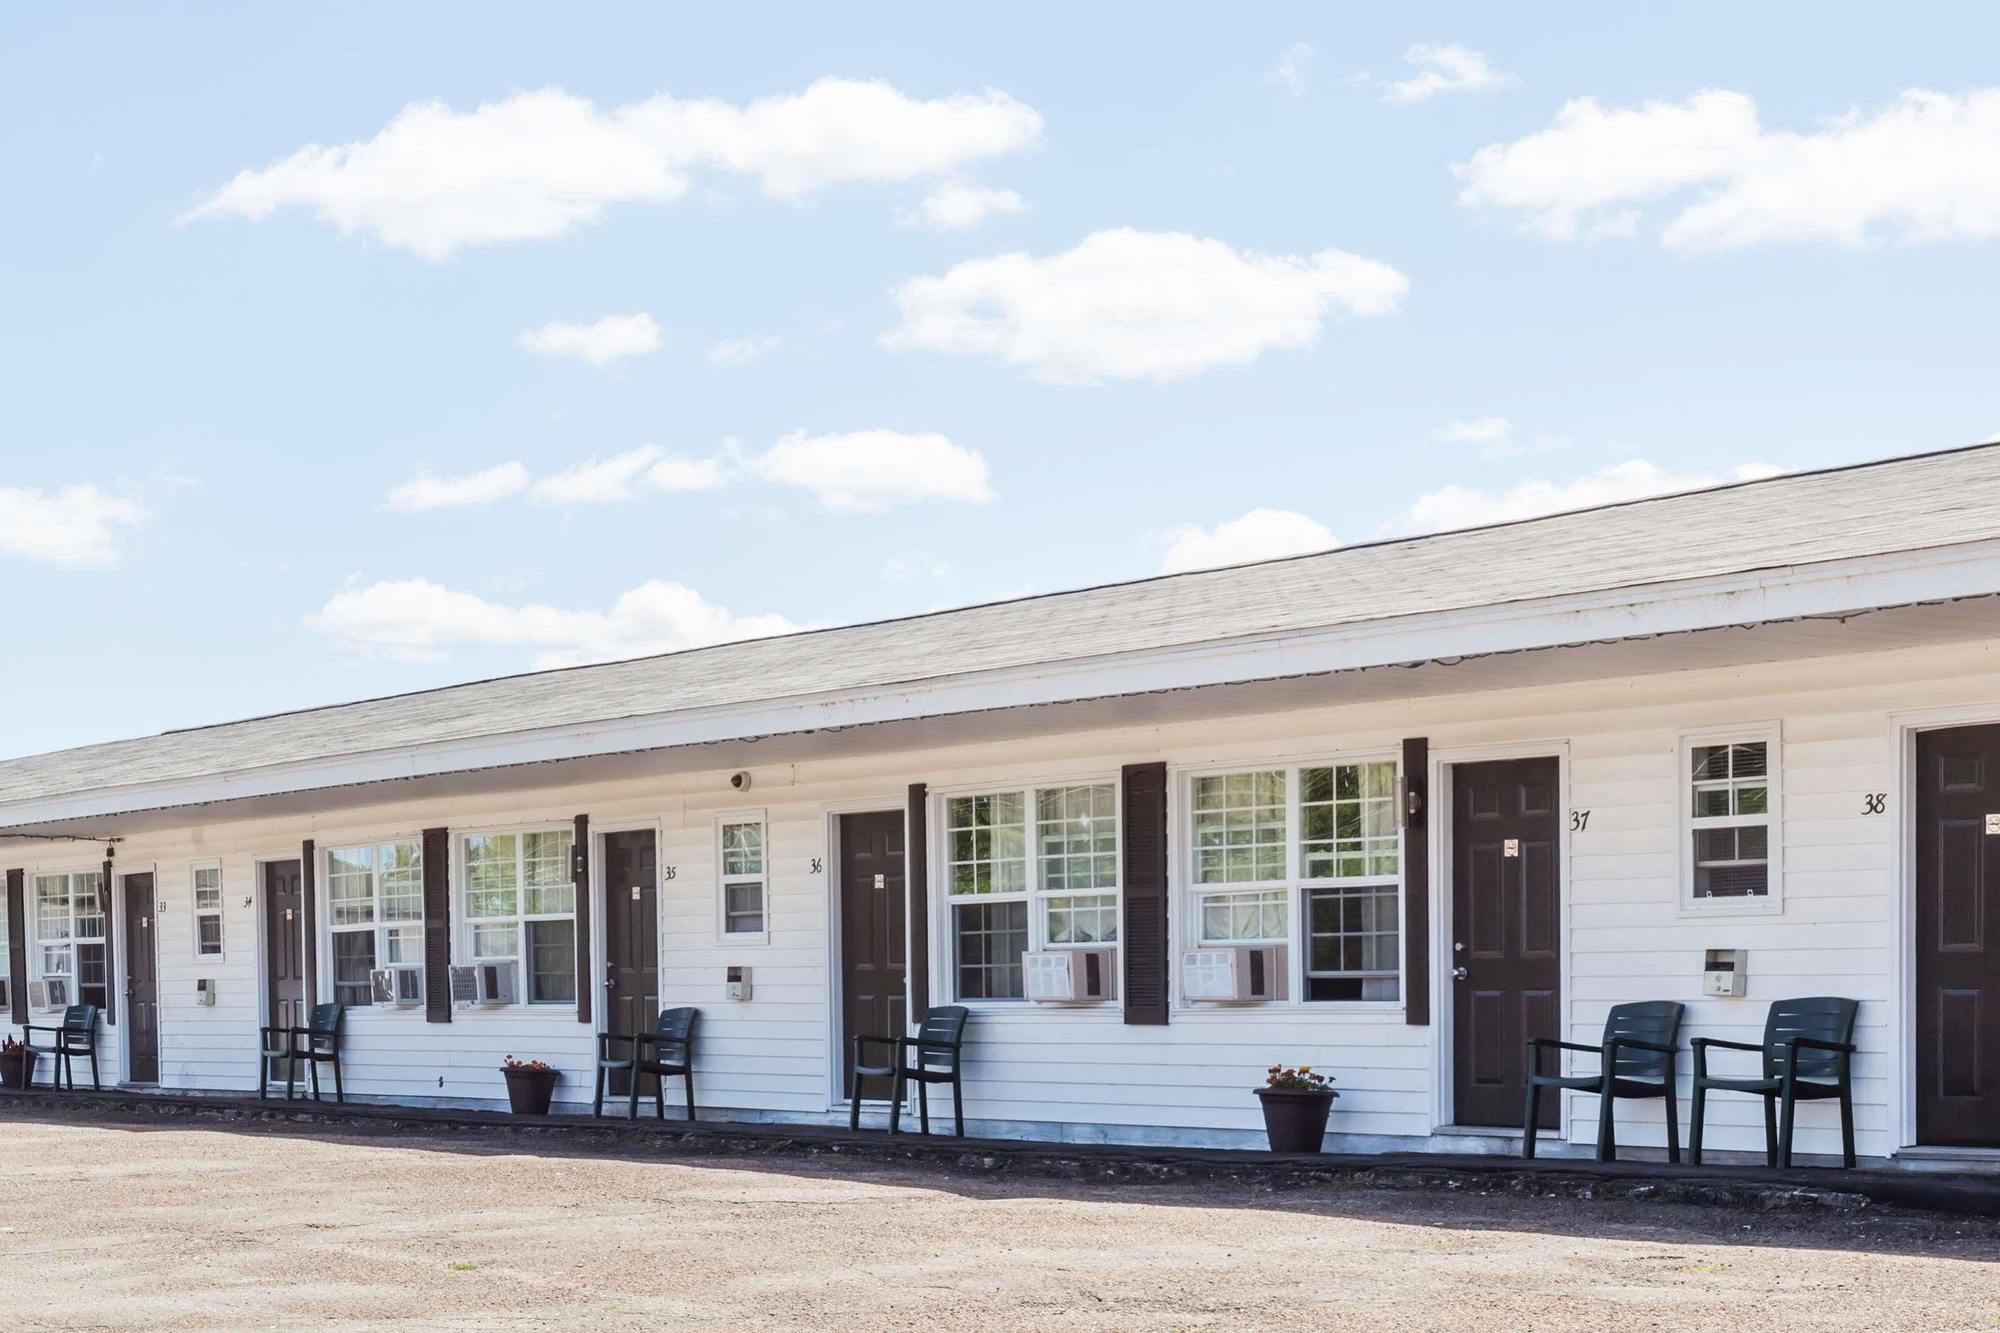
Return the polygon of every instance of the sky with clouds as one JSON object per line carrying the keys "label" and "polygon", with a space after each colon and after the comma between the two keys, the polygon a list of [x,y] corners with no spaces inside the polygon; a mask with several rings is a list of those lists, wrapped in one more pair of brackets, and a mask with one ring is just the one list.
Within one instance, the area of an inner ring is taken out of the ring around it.
{"label": "sky with clouds", "polygon": [[0,397],[0,756],[445,683],[1278,555],[1991,438],[2000,428],[1992,306],[2000,249],[2000,13],[1985,6],[1733,6],[1395,7],[1126,5],[757,9],[439,4],[298,6],[9,5],[0,23]]}

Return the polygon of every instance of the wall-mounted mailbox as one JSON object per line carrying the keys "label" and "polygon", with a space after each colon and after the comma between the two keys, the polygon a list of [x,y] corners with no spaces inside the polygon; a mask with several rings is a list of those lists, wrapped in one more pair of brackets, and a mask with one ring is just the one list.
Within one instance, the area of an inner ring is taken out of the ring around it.
{"label": "wall-mounted mailbox", "polygon": [[726,997],[733,1000],[749,1000],[752,996],[752,970],[750,966],[731,965],[726,968]]}
{"label": "wall-mounted mailbox", "polygon": [[1746,994],[1747,976],[1747,949],[1710,949],[1705,951],[1702,994],[1713,997],[1742,997]]}
{"label": "wall-mounted mailbox", "polygon": [[207,1007],[213,1007],[216,1002],[216,981],[211,978],[201,978],[196,981],[195,1001],[198,1006]]}

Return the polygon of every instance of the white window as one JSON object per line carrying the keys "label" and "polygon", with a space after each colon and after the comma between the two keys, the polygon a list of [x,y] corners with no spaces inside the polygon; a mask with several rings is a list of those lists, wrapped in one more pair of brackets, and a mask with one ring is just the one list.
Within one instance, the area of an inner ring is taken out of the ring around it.
{"label": "white window", "polygon": [[1774,731],[1685,737],[1682,749],[1684,891],[1694,907],[1729,905],[1773,906],[1779,879],[1776,866],[1779,798],[1780,742]]}
{"label": "white window", "polygon": [[224,954],[222,892],[222,873],[219,863],[193,865],[191,875],[195,949],[198,957],[220,957]]}
{"label": "white window", "polygon": [[951,796],[944,801],[944,861],[956,995],[962,999],[1020,999],[1024,996],[1023,954],[1035,948],[1115,946],[1119,937],[1119,853],[1116,784],[1087,783]]}
{"label": "white window", "polygon": [[759,816],[728,816],[718,821],[719,891],[722,934],[736,940],[768,937],[765,824]]}
{"label": "white window", "polygon": [[327,850],[327,917],[333,967],[334,1000],[350,1006],[367,1006],[373,1002],[372,971],[382,968],[423,964],[423,874],[421,840],[411,838]]}
{"label": "white window", "polygon": [[1188,788],[1195,938],[1203,945],[1300,943],[1305,999],[1312,1001],[1394,1001],[1400,997],[1401,828],[1397,764],[1391,759],[1193,775]]}
{"label": "white window", "polygon": [[41,978],[62,977],[70,979],[75,1002],[103,1007],[108,996],[105,945],[107,929],[101,872],[38,874],[34,877],[33,938]]}
{"label": "white window", "polygon": [[516,967],[517,991],[531,1003],[572,1004],[576,1001],[575,891],[572,876],[573,831],[567,827],[472,835],[462,838],[466,916],[471,958],[475,964],[502,964]]}

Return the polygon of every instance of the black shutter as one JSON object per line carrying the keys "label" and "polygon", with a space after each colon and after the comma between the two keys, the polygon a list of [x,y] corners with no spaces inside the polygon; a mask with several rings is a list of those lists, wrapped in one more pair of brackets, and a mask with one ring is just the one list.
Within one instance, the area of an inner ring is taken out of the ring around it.
{"label": "black shutter", "polygon": [[[103,862],[99,902],[104,915],[104,957],[105,997],[103,1015],[107,1026],[115,1026],[118,983],[114,945],[119,917],[113,891],[113,861],[108,858]],[[81,968],[80,961],[76,966],[76,974],[80,982]],[[77,999],[81,999],[81,988],[79,983]]]}
{"label": "black shutter", "polygon": [[27,981],[28,966],[25,873],[24,869],[8,869],[5,876],[8,922],[10,994],[13,1023],[26,1024],[29,1020]]}
{"label": "black shutter", "polygon": [[452,999],[450,983],[451,941],[449,879],[449,837],[447,828],[424,829],[422,836],[422,864],[424,915],[426,1022],[447,1023],[452,1022]]}
{"label": "black shutter", "polygon": [[1168,900],[1168,845],[1167,772],[1165,763],[1127,765],[1122,769],[1125,987],[1124,1022],[1129,1025],[1166,1025],[1169,1021],[1170,934]]}
{"label": "black shutter", "polygon": [[576,997],[577,1021],[589,1024],[592,1020],[592,996],[593,982],[589,858],[590,837],[588,815],[576,815],[574,819],[572,878],[574,894],[574,953],[576,969]]}
{"label": "black shutter", "polygon": [[909,957],[906,983],[908,992],[907,1017],[912,1024],[919,1023],[929,1008],[928,912],[927,787],[919,782],[908,787],[906,818],[906,850],[907,917],[909,936]]}
{"label": "black shutter", "polygon": [[1430,1022],[1430,955],[1429,951],[1430,865],[1428,842],[1428,739],[1414,738],[1403,740],[1402,761],[1404,788],[1403,905],[1406,1025],[1427,1026]]}
{"label": "black shutter", "polygon": [[309,1019],[311,1008],[319,1002],[317,978],[316,877],[316,849],[314,840],[305,840],[302,845],[300,866],[302,947],[301,956],[304,974],[304,1003]]}

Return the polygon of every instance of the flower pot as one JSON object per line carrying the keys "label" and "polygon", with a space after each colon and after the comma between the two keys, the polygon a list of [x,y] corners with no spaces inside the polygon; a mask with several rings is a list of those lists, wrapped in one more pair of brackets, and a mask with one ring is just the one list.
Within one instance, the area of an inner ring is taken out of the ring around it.
{"label": "flower pot", "polygon": [[0,1086],[17,1089],[24,1089],[27,1085],[29,1053],[24,1048],[18,1050],[0,1051]]}
{"label": "flower pot", "polygon": [[1294,1153],[1315,1153],[1321,1150],[1332,1103],[1337,1094],[1331,1090],[1318,1091],[1264,1088],[1255,1090],[1261,1102],[1270,1148],[1273,1152]]}
{"label": "flower pot", "polygon": [[502,1069],[507,1084],[510,1107],[513,1113],[527,1115],[545,1115],[549,1113],[553,1092],[560,1075],[557,1070]]}

